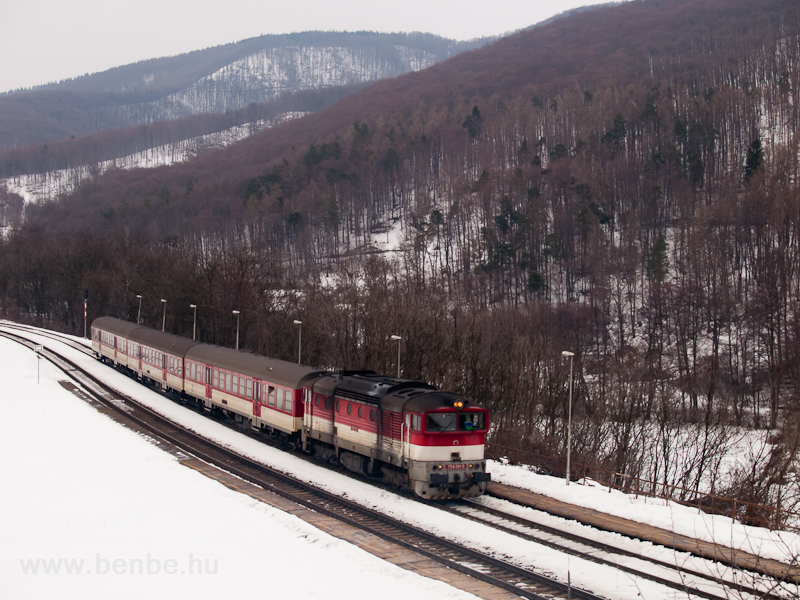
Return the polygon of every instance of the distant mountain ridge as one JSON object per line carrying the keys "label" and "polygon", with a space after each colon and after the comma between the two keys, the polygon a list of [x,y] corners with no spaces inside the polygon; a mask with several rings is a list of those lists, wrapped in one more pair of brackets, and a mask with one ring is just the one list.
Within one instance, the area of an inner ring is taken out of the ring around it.
{"label": "distant mountain ridge", "polygon": [[420,69],[492,40],[488,38],[466,42],[460,42],[422,33],[403,34],[308,32],[286,35],[269,35],[172,57],[148,60],[90,75],[0,96],[0,149],[8,149],[29,144],[89,135],[97,131],[130,127],[205,113],[218,113],[264,103],[280,95],[375,81]]}

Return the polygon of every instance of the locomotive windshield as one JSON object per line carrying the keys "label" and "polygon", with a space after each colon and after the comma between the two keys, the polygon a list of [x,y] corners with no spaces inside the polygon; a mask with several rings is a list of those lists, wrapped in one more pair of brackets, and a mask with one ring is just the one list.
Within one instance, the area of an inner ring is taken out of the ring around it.
{"label": "locomotive windshield", "polygon": [[464,431],[484,430],[486,428],[485,417],[485,413],[481,412],[463,412],[458,414],[459,430]]}
{"label": "locomotive windshield", "polygon": [[427,413],[426,422],[426,432],[472,431],[485,430],[486,424],[485,413],[481,412],[434,412]]}
{"label": "locomotive windshield", "polygon": [[428,413],[426,421],[426,430],[429,432],[433,432],[456,431],[456,412],[439,412],[437,413]]}

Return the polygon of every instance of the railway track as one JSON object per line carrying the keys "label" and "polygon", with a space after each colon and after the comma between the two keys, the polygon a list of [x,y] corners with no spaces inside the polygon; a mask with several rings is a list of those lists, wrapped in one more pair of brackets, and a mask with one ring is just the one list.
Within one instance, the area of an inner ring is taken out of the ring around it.
{"label": "railway track", "polygon": [[[575,588],[529,570],[508,563],[450,541],[310,485],[240,455],[175,424],[138,402],[113,390],[75,363],[52,349],[44,349],[39,353],[61,370],[97,403],[118,414],[120,421],[133,423],[135,428],[205,462],[300,505],[348,524],[436,561],[454,570],[526,598],[537,600],[548,598],[577,598],[583,600],[600,600],[600,596]],[[1,335],[33,349],[34,344],[23,336],[5,331]]]}
{"label": "railway track", "polygon": [[759,574],[748,572],[744,578],[735,576],[736,572],[728,568],[727,573],[713,572],[718,563],[702,560],[710,571],[704,572],[690,566],[688,556],[676,556],[673,562],[663,560],[540,523],[498,509],[483,505],[481,499],[446,504],[445,510],[513,535],[595,563],[611,566],[622,571],[707,600],[721,600],[745,594],[766,600],[784,600],[796,598],[796,589],[781,588],[781,582]]}
{"label": "railway track", "polygon": [[[414,550],[449,567],[525,597],[562,597],[591,598],[596,597],[537,574],[451,542],[303,483],[236,454],[175,425],[131,399],[120,396],[89,375],[83,374],[93,383],[79,382],[85,387],[92,385],[100,387],[103,394],[112,394],[111,406],[130,415],[130,405],[145,415],[147,431],[190,454],[308,508],[335,518],[392,542]],[[716,600],[745,595],[772,600],[794,599],[796,590],[786,590],[776,581],[753,573],[744,578],[714,570],[715,563],[708,563],[709,573],[690,568],[684,557],[668,562],[548,526],[483,505],[479,501],[442,505],[442,509],[525,540],[546,546],[561,552],[616,569],[707,600]],[[91,356],[91,349],[66,336],[11,324],[3,324],[9,328],[44,336],[67,344]],[[264,439],[250,432],[242,432],[259,439]]]}

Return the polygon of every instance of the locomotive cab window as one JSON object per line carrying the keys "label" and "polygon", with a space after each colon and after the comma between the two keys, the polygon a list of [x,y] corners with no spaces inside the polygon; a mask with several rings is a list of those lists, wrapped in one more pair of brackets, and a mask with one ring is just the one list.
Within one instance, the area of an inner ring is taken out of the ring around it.
{"label": "locomotive cab window", "polygon": [[467,412],[458,414],[459,430],[464,431],[470,431],[485,430],[486,426],[485,419],[485,413],[471,413]]}
{"label": "locomotive cab window", "polygon": [[426,431],[431,432],[437,432],[456,431],[456,412],[446,412],[444,413],[428,413],[426,420]]}
{"label": "locomotive cab window", "polygon": [[421,425],[422,419],[421,415],[412,414],[411,425],[411,429],[416,431],[420,431],[421,429]]}

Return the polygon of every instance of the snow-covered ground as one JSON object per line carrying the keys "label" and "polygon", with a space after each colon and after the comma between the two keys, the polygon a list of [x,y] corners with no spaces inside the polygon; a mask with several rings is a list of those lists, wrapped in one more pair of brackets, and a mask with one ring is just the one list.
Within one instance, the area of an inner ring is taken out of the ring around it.
{"label": "snow-covered ground", "polygon": [[[0,597],[127,595],[137,597],[156,589],[203,597],[272,586],[287,593],[297,585],[300,596],[365,597],[380,589],[382,598],[414,593],[424,597],[468,597],[462,592],[403,572],[290,516],[235,493],[181,465],[137,435],[106,419],[54,382],[61,376],[42,360],[42,383],[36,384],[36,360],[33,353],[0,338],[0,387],[5,418],[0,423],[0,444],[6,457],[2,469],[0,536]],[[70,358],[103,377],[106,382],[189,427],[255,458],[346,497],[478,549],[489,549],[511,561],[564,580],[612,599],[674,598],[676,591],[517,538],[327,470],[243,436],[170,401],[77,351],[69,350]],[[750,528],[663,501],[632,497],[598,486],[570,484],[517,467],[491,463],[492,478],[577,504],[786,560],[788,553],[800,553],[798,536]],[[161,573],[147,576],[148,561],[159,561]],[[302,577],[304,565],[314,564],[315,578]],[[63,345],[41,336],[29,336],[46,346]],[[67,564],[80,565],[82,574],[64,574]],[[61,565],[61,574],[45,573],[46,564]],[[145,574],[129,574],[140,563]],[[167,560],[178,571],[166,575]],[[215,573],[194,574],[200,566]],[[674,553],[673,561],[687,560]]]}
{"label": "snow-covered ground", "polygon": [[368,598],[378,589],[382,598],[475,598],[443,583],[430,580],[390,564],[314,528],[303,521],[227,488],[182,465],[140,436],[107,419],[56,382],[65,377],[43,359],[39,384],[35,354],[12,342],[0,338],[0,383],[3,418],[0,422],[0,446],[3,452],[0,493],[0,598],[124,598],[161,597],[196,598],[245,597],[260,589],[272,597],[313,598]]}

